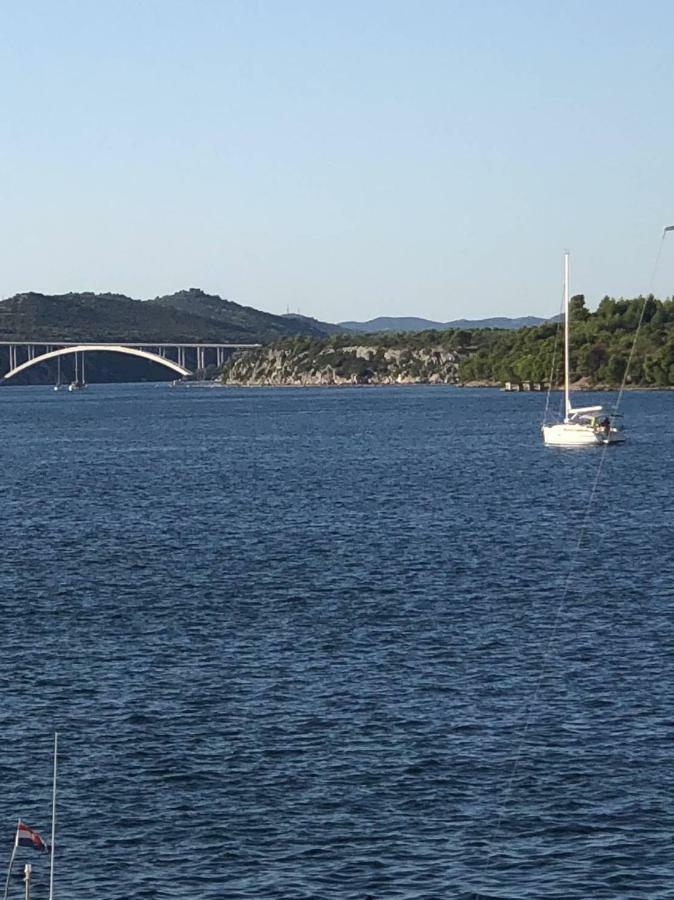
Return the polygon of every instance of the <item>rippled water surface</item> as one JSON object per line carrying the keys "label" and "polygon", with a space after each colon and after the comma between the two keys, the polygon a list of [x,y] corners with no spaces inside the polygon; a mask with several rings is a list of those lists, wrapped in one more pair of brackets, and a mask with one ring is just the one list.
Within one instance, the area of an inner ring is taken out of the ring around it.
{"label": "rippled water surface", "polygon": [[[2,435],[1,656],[0,850],[9,860],[16,818],[49,832],[52,731],[62,733],[56,878],[57,900],[104,898],[434,898],[674,898],[674,607],[672,477],[674,458],[674,394],[628,394],[623,406],[633,439],[623,447],[569,451],[542,448],[538,432],[544,397],[444,388],[241,390],[116,386],[66,396],[41,388],[4,388],[0,393]],[[45,898],[46,862],[36,857],[35,899]]]}

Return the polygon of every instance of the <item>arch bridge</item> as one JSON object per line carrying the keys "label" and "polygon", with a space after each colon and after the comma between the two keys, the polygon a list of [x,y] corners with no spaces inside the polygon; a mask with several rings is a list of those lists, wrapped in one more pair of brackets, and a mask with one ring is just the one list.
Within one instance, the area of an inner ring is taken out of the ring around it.
{"label": "arch bridge", "polygon": [[132,356],[160,364],[182,377],[192,376],[212,364],[222,365],[227,351],[259,348],[261,344],[219,343],[176,343],[76,342],[0,341],[0,348],[7,348],[8,370],[0,376],[0,382],[5,383],[27,369],[45,362],[74,354],[76,360],[88,352],[110,352]]}

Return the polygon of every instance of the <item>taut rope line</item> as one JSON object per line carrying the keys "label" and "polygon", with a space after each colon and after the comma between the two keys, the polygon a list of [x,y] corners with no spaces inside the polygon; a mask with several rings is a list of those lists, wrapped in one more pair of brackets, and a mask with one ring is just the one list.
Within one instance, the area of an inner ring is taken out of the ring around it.
{"label": "taut rope line", "polygon": [[663,231],[658,247],[652,271],[649,285],[649,289],[641,305],[641,309],[636,331],[630,350],[627,363],[614,409],[617,412],[623,396],[634,354],[639,334],[643,321],[647,301],[652,292],[665,238],[668,231],[672,230],[672,226],[667,226]]}

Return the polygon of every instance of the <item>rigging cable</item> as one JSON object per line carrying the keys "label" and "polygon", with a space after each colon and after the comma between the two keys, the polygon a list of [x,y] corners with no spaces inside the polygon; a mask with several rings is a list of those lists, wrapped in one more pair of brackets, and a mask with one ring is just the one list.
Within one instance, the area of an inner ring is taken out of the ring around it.
{"label": "rigging cable", "polygon": [[[543,680],[548,671],[553,646],[576,569],[576,561],[588,528],[592,508],[604,465],[609,444],[602,445],[597,471],[591,487],[579,531],[578,538],[572,552],[569,566],[551,628],[543,649],[541,666],[530,701],[527,703],[523,726],[519,741],[510,766],[510,772],[492,831],[487,840],[487,856],[486,869],[490,867],[494,849],[513,790],[514,783],[521,762],[524,756],[528,734],[534,712],[538,705],[539,696]],[[617,412],[622,399],[636,345],[643,320],[647,301],[652,291],[664,241],[667,233],[674,230],[674,225],[665,227],[661,237],[652,272],[648,291],[641,304],[641,311],[614,411]],[[480,900],[482,892],[474,892],[474,900]]]}
{"label": "rigging cable", "polygon": [[647,302],[652,294],[655,278],[659,264],[664,243],[667,233],[674,230],[674,226],[666,226],[663,230],[656,255],[651,275],[648,293],[643,299],[639,318],[634,338],[631,347],[621,385],[614,408],[616,414],[621,403],[629,374],[640,331],[643,321]]}

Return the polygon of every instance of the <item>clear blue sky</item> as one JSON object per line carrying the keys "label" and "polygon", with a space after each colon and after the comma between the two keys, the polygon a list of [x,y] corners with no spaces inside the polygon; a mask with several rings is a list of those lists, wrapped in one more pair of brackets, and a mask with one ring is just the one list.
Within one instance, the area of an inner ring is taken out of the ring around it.
{"label": "clear blue sky", "polygon": [[[445,320],[461,316],[552,314],[559,308],[562,250],[572,249],[572,290],[585,292],[591,305],[605,293],[628,296],[647,290],[660,230],[674,218],[674,4],[669,0],[646,2],[434,2],[291,0],[35,0],[4,4],[0,37],[0,167],[0,295],[21,291],[112,290],[146,298],[193,285],[275,313],[291,307],[327,320],[413,314]],[[664,255],[655,292],[671,295],[674,282],[674,240]]]}

